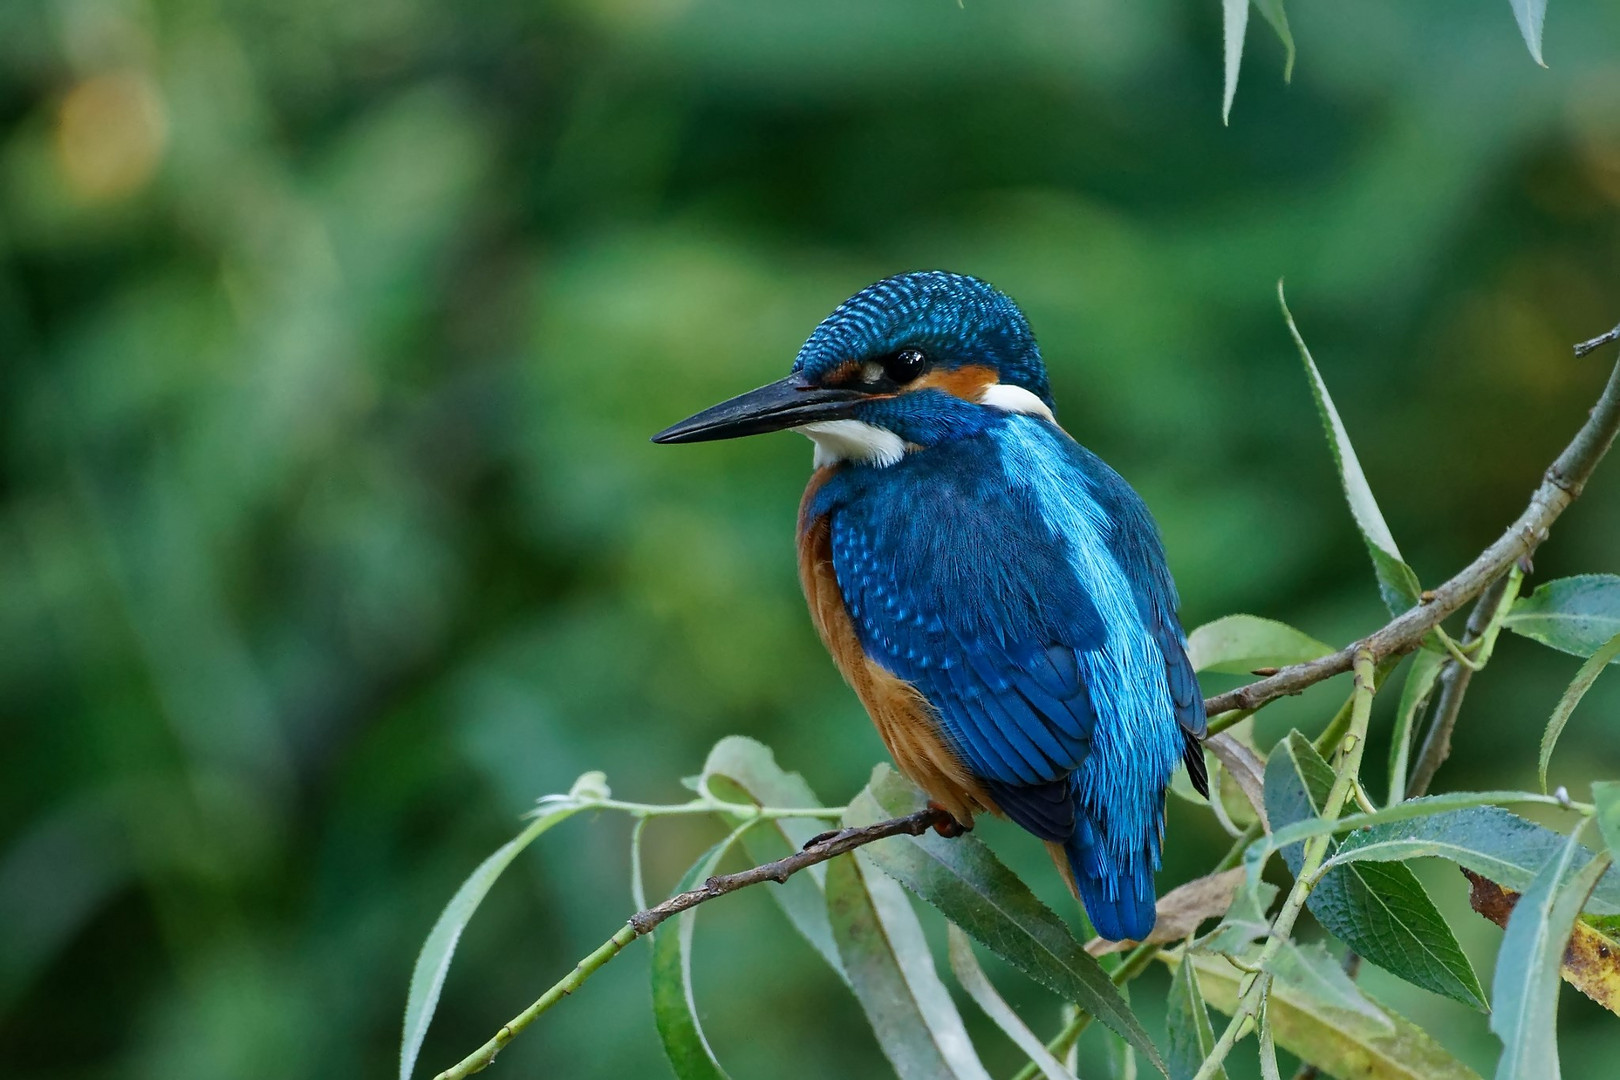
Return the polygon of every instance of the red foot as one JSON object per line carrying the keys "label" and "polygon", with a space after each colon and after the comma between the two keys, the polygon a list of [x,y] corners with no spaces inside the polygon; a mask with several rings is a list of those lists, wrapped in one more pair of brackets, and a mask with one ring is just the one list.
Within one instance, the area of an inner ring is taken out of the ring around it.
{"label": "red foot", "polygon": [[965,825],[958,821],[942,806],[936,802],[929,801],[929,808],[944,814],[943,818],[934,822],[933,828],[936,833],[945,838],[953,838],[958,837],[971,830],[971,825]]}

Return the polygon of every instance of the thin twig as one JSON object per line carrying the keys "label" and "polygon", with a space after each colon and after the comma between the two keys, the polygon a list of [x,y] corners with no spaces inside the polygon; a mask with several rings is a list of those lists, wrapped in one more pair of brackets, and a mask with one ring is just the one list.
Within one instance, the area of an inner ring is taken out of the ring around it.
{"label": "thin twig", "polygon": [[1606,344],[1620,340],[1620,324],[1603,334],[1574,346],[1574,353],[1577,358],[1582,358]]}
{"label": "thin twig", "polygon": [[1427,601],[1405,612],[1374,633],[1326,657],[1283,668],[1276,674],[1204,701],[1207,716],[1238,709],[1253,711],[1276,698],[1297,693],[1322,680],[1349,670],[1358,651],[1368,650],[1375,662],[1416,649],[1426,634],[1480,593],[1544,540],[1552,524],[1578,495],[1620,430],[1620,368],[1617,364],[1588,419],[1548,470],[1518,519],[1462,571],[1427,595]]}
{"label": "thin twig", "polygon": [[950,824],[952,820],[944,810],[929,808],[906,816],[825,834],[787,857],[735,873],[709,878],[700,888],[684,892],[632,915],[619,930],[537,1000],[500,1029],[489,1041],[451,1068],[437,1075],[436,1080],[461,1080],[486,1068],[501,1050],[539,1016],[576,989],[631,942],[682,911],[737,890],[768,881],[785,883],[794,873],[876,841],[898,835],[918,836],[933,826]]}

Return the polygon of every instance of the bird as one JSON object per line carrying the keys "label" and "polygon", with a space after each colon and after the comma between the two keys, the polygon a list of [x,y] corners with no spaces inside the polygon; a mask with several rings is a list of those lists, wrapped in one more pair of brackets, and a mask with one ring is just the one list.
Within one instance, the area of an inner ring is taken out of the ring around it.
{"label": "bird", "polygon": [[859,290],[824,318],[801,347],[786,377],[708,408],[652,436],[655,443],[683,444],[792,429],[813,440],[813,471],[798,511],[799,576],[818,635],[869,714],[895,765],[952,819],[939,830],[949,836],[971,827],[978,812],[1002,816],[1042,840],[1101,938],[1145,940],[1156,922],[1154,873],[1160,866],[1167,787],[1180,762],[1201,795],[1209,792],[1202,749],[1207,722],[1161,537],[1145,502],[1121,476],[1058,426],[1046,368],[1027,318],[1012,298],[980,278],[942,271],[900,273]]}

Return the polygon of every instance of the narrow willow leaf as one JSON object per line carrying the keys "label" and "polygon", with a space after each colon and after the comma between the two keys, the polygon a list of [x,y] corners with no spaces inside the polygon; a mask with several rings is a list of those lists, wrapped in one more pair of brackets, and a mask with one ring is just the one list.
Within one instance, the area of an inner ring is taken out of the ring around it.
{"label": "narrow willow leaf", "polygon": [[[1451,930],[1410,869],[1400,863],[1344,864],[1326,872],[1310,895],[1306,905],[1323,927],[1374,963],[1413,984],[1483,1010],[1486,1006],[1484,990]],[[1335,776],[1305,736],[1295,731],[1273,751],[1266,771],[1266,806],[1274,827],[1319,817]],[[1303,860],[1303,843],[1281,849],[1290,871],[1299,874]]]}
{"label": "narrow willow leaf", "polygon": [[[1173,977],[1167,1003],[1166,1027],[1167,1031],[1166,1062],[1171,1080],[1193,1080],[1214,1047],[1215,1038],[1210,1020],[1200,989],[1199,981],[1190,965],[1182,964]],[[1226,1080],[1225,1069],[1217,1069],[1209,1080]]]}
{"label": "narrow willow leaf", "polygon": [[[1129,1043],[1110,1032],[1107,1039],[1112,1076],[1117,1080],[1137,1080],[1138,1074],[1136,1051]],[[1070,1048],[1070,1064],[1075,1065],[1074,1059],[1077,1055],[1074,1046]],[[1128,995],[1128,985],[1121,990]]]}
{"label": "narrow willow leaf", "polygon": [[1551,757],[1561,733],[1575,709],[1607,665],[1620,654],[1620,633],[1617,633],[1594,652],[1583,664],[1561,697],[1550,718],[1542,738],[1538,761],[1538,774],[1542,791],[1547,792],[1547,775]]}
{"label": "narrow willow leaf", "polygon": [[1244,955],[1248,944],[1271,933],[1267,912],[1277,893],[1277,886],[1262,881],[1256,890],[1243,889],[1238,891],[1225,917],[1213,932],[1197,944],[1199,951],[1237,956]]}
{"label": "narrow willow leaf", "polygon": [[[800,775],[780,769],[770,749],[753,739],[732,735],[715,744],[705,764],[703,779],[716,796],[729,801],[779,807],[817,807],[823,805]],[[843,970],[828,921],[823,886],[826,868],[818,864],[767,890],[795,928],[842,978]],[[808,840],[830,827],[825,820],[786,818],[763,822],[743,835],[742,847],[756,864],[774,861],[802,848]]]}
{"label": "narrow willow leaf", "polygon": [[[1402,861],[1424,857],[1440,857],[1519,892],[1527,888],[1540,868],[1564,846],[1565,836],[1493,805],[1454,810],[1421,818],[1377,825],[1350,833],[1331,861],[1336,864],[1363,860]],[[1620,915],[1620,870],[1611,868],[1598,882],[1587,903],[1587,911],[1606,916]]]}
{"label": "narrow willow leaf", "polygon": [[1412,798],[1375,812],[1347,815],[1334,822],[1313,819],[1278,828],[1271,836],[1258,839],[1244,853],[1245,869],[1251,877],[1262,869],[1269,854],[1317,835],[1342,833],[1389,823],[1406,821],[1472,807],[1519,805],[1543,805],[1563,808],[1565,804],[1553,796],[1515,790],[1494,790],[1481,792],[1458,792]]}
{"label": "narrow willow leaf", "polygon": [[1327,432],[1331,452],[1354,519],[1371,556],[1383,599],[1390,611],[1397,614],[1419,604],[1421,589],[1416,574],[1403,559],[1377,504],[1342,421],[1319,372],[1288,308],[1280,281],[1278,295],[1289,331],[1297,347],[1310,382],[1312,393]]}
{"label": "narrow willow leaf", "polygon": [[1281,1080],[1273,1033],[1268,1016],[1263,1013],[1259,1025],[1259,1058],[1262,1080]]}
{"label": "narrow willow leaf", "polygon": [[[1269,832],[1270,826],[1264,803],[1264,780],[1265,762],[1256,751],[1232,736],[1232,732],[1222,732],[1208,738],[1205,746],[1223,766],[1222,782],[1218,790],[1223,806],[1232,811],[1231,802],[1239,802],[1234,816],[1241,815],[1245,824],[1258,819]],[[1236,786],[1242,800],[1228,800],[1228,786]]]}
{"label": "narrow willow leaf", "polygon": [[1543,28],[1547,4],[1547,0],[1510,0],[1515,17],[1532,58],[1539,65],[1545,68],[1547,66],[1543,58],[1542,46]]}
{"label": "narrow willow leaf", "polygon": [[1588,658],[1620,631],[1620,575],[1596,574],[1556,579],[1546,583],[1515,601],[1503,623],[1507,628],[1557,650]]}
{"label": "narrow willow leaf", "polygon": [[[928,831],[920,837],[894,837],[861,848],[861,855],[935,908],[985,946],[1067,1001],[1075,1003],[1136,1046],[1160,1072],[1164,1069],[1156,1048],[1106,972],[1074,937],[1067,925],[1039,900],[1028,887],[971,834],[949,840]],[[867,789],[851,802],[844,824],[858,826],[915,812],[925,805],[923,794],[887,766],[878,766]]]}
{"label": "narrow willow leaf", "polygon": [[1559,1080],[1556,1022],[1560,974],[1565,948],[1585,899],[1610,862],[1607,852],[1592,858],[1573,834],[1559,852],[1545,865],[1520,898],[1509,919],[1498,956],[1492,991],[1493,1003],[1490,1026],[1504,1044],[1495,1080]]}
{"label": "narrow willow leaf", "polygon": [[1224,85],[1222,111],[1223,123],[1228,123],[1237,87],[1248,18],[1250,0],[1223,0],[1224,72]]}
{"label": "narrow willow leaf", "polygon": [[1444,657],[1427,649],[1419,649],[1416,653],[1403,685],[1392,739],[1390,755],[1388,805],[1394,805],[1405,799],[1410,756],[1416,719],[1425,707],[1445,663]]}
{"label": "narrow willow leaf", "polygon": [[901,1080],[988,1080],[988,1074],[977,1057],[952,998],[938,976],[921,927],[904,891],[887,876],[865,867],[852,853],[828,861],[825,886],[830,924],[848,980],[873,1029],[880,1046]]}
{"label": "narrow willow leaf", "polygon": [[[1305,1062],[1316,1065],[1325,1075],[1372,1080],[1480,1080],[1477,1074],[1458,1061],[1417,1026],[1398,1016],[1388,1016],[1392,1028],[1351,1012],[1331,1007],[1281,980],[1273,983],[1267,999],[1266,1015],[1276,1043]],[[1191,960],[1207,1004],[1230,1016],[1235,1006],[1242,972],[1223,958],[1194,954]]]}
{"label": "narrow willow leaf", "polygon": [[[1598,781],[1591,785],[1597,823],[1605,843],[1616,861],[1620,861],[1620,781]],[[1609,879],[1607,874],[1600,884]]]}
{"label": "narrow willow leaf", "polygon": [[1286,53],[1284,77],[1286,83],[1291,81],[1296,55],[1296,49],[1282,0],[1254,0],[1254,5],[1273,28],[1285,48]]}
{"label": "narrow willow leaf", "polygon": [[1195,670],[1246,675],[1258,668],[1287,666],[1330,655],[1335,649],[1282,622],[1245,614],[1232,614],[1200,626],[1189,634],[1187,652]]}
{"label": "narrow willow leaf", "polygon": [[1293,985],[1328,1006],[1359,1014],[1382,1026],[1393,1027],[1387,1015],[1367,998],[1338,962],[1319,941],[1302,947],[1291,940],[1283,942],[1281,948],[1265,966],[1278,978]]}
{"label": "narrow willow leaf", "polygon": [[948,925],[948,955],[951,968],[959,983],[977,1005],[1041,1071],[1050,1080],[1076,1080],[1075,1075],[1051,1054],[1044,1043],[1019,1017],[995,989],[975,957],[968,936],[953,923]]}
{"label": "narrow willow leaf", "polygon": [[461,885],[446,906],[425,940],[414,967],[409,987],[400,1055],[400,1080],[409,1080],[440,996],[448,969],[463,930],[495,881],[518,854],[548,829],[584,808],[581,802],[557,799],[528,825],[516,836],[483,861]]}
{"label": "narrow willow leaf", "polygon": [[[690,964],[691,946],[697,912],[695,908],[676,915],[676,926],[666,925],[654,933],[650,965],[652,997],[655,1023],[668,1060],[678,1080],[724,1080],[728,1076],[718,1062],[701,1028],[691,984]],[[713,846],[694,863],[675,888],[676,895],[694,888],[713,874],[734,841],[735,834]]]}

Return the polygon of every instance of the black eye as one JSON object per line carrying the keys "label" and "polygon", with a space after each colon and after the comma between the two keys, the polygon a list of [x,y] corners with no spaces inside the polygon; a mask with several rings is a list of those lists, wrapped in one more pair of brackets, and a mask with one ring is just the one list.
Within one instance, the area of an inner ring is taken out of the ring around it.
{"label": "black eye", "polygon": [[918,377],[927,365],[928,358],[920,348],[908,347],[899,350],[883,360],[884,372],[890,380],[897,384],[909,383]]}

